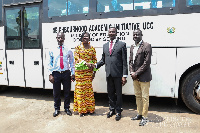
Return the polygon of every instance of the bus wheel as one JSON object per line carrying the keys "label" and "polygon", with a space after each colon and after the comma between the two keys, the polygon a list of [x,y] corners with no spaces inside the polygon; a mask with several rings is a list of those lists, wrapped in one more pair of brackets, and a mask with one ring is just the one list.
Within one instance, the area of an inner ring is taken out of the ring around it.
{"label": "bus wheel", "polygon": [[7,88],[7,86],[1,86],[0,84],[0,92],[6,90]]}
{"label": "bus wheel", "polygon": [[191,72],[191,73],[187,75],[183,81],[183,83],[181,89],[181,96],[183,101],[189,109],[190,109],[194,112],[200,114],[200,69],[197,69]]}

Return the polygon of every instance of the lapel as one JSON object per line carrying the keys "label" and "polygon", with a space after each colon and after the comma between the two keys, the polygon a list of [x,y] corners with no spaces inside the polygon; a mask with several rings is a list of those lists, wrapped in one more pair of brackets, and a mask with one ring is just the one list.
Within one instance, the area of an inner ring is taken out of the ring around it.
{"label": "lapel", "polygon": [[134,44],[132,44],[130,50],[130,60],[133,60],[133,54]]}
{"label": "lapel", "polygon": [[106,52],[109,56],[110,55],[109,48],[109,42],[107,42],[105,46],[105,54]]}
{"label": "lapel", "polygon": [[137,59],[139,53],[141,53],[143,49],[144,43],[143,45],[143,41],[142,41],[136,54],[135,60],[136,59]]}
{"label": "lapel", "polygon": [[115,50],[116,48],[117,50],[118,44],[117,45],[118,41],[117,39],[116,42],[112,45],[114,45],[112,50],[111,55],[112,55]]}

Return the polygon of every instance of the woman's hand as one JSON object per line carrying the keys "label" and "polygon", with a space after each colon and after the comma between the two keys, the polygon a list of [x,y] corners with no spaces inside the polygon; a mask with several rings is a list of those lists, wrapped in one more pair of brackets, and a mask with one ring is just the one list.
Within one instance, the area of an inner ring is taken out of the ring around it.
{"label": "woman's hand", "polygon": [[94,64],[90,63],[86,63],[87,67],[91,70],[94,70],[92,69],[96,66]]}

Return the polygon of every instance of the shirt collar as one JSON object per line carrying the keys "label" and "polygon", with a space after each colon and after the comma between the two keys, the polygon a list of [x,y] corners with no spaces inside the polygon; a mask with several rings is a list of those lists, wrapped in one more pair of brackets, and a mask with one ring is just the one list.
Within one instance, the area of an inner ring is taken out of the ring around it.
{"label": "shirt collar", "polygon": [[[114,38],[113,43],[116,43],[117,39],[115,39]],[[111,43],[111,40],[108,41]]]}
{"label": "shirt collar", "polygon": [[142,40],[137,44],[134,46],[139,47],[140,47],[141,43],[142,45],[143,40]]}
{"label": "shirt collar", "polygon": [[[58,45],[57,48],[60,49],[60,45]],[[63,48],[66,46],[63,44],[62,47]]]}

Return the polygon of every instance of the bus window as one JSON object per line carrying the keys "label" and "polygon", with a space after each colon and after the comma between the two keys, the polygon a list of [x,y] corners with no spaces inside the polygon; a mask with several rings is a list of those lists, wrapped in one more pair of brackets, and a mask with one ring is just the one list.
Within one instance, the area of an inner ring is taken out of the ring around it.
{"label": "bus window", "polygon": [[48,12],[48,17],[56,16],[60,16],[76,14],[88,13],[89,11],[89,0],[83,0],[79,1],[71,0],[59,0],[59,2],[56,0],[48,0],[48,5],[49,9]]}
{"label": "bus window", "polygon": [[7,48],[21,48],[21,10],[19,9],[14,9],[12,10],[7,10],[6,13],[6,28],[7,44]]}
{"label": "bus window", "polygon": [[104,12],[117,11],[132,10],[133,10],[133,0],[122,0],[124,1],[120,0],[97,0],[97,12]]}
{"label": "bus window", "polygon": [[77,14],[88,13],[89,11],[89,0],[84,0],[78,1],[72,0],[68,0],[68,15]]}
{"label": "bus window", "polygon": [[175,0],[134,0],[134,10],[141,9],[145,9],[156,8],[171,7],[175,7]]}
{"label": "bus window", "polygon": [[66,8],[67,10],[67,0],[59,0],[59,2],[56,0],[48,0],[48,8],[49,6],[48,15],[49,17],[56,16],[60,16],[67,15]]}
{"label": "bus window", "polygon": [[189,6],[196,5],[200,5],[200,0],[187,0],[186,5]]}
{"label": "bus window", "polygon": [[29,48],[33,47],[35,48],[39,48],[40,44],[39,46],[39,7],[25,7],[24,12],[24,46],[25,48]]}

